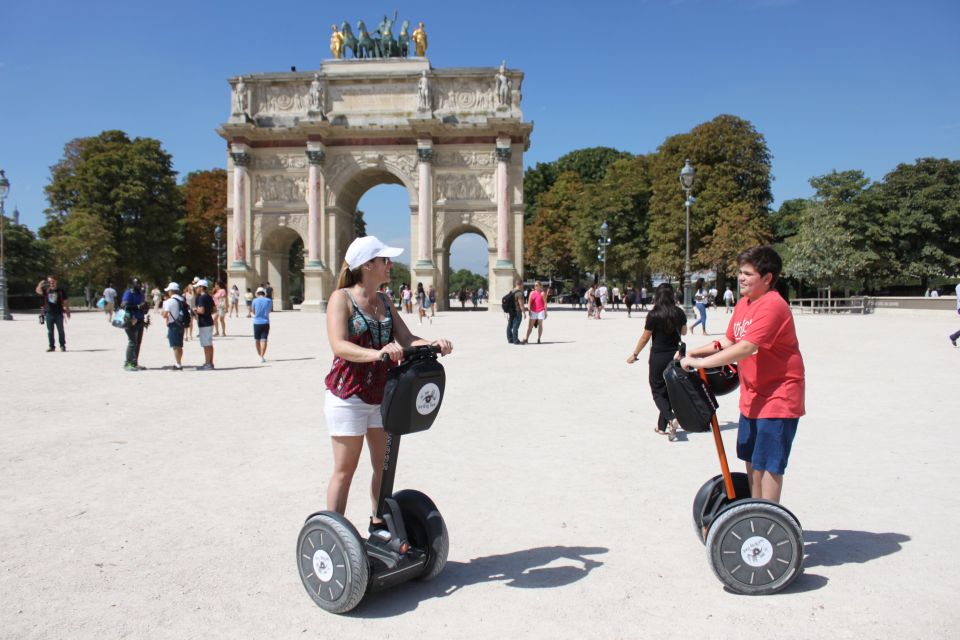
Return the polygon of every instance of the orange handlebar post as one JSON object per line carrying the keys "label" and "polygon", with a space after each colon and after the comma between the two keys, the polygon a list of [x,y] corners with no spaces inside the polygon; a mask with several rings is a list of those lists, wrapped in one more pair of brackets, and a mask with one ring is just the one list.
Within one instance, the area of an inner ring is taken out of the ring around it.
{"label": "orange handlebar post", "polygon": [[[711,415],[711,426],[723,477],[726,492],[728,498],[732,503],[736,498],[735,491],[731,475],[728,464],[716,414]],[[704,384],[707,384],[707,380],[705,370],[699,369],[699,375]]]}

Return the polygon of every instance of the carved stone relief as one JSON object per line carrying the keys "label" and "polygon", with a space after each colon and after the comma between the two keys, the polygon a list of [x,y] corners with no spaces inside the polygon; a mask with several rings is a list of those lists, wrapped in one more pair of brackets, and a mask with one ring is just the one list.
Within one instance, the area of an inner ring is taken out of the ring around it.
{"label": "carved stone relief", "polygon": [[436,167],[492,167],[495,163],[493,152],[469,151],[439,151],[435,153],[433,162]]}
{"label": "carved stone relief", "polygon": [[444,84],[438,92],[438,111],[455,112],[478,111],[494,111],[495,107],[494,90],[489,86],[485,87],[475,82],[454,82]]}
{"label": "carved stone relief", "polygon": [[435,178],[435,182],[438,199],[442,201],[475,200],[494,200],[494,177],[493,173],[475,174],[448,174],[438,174]]}
{"label": "carved stone relief", "polygon": [[253,115],[281,115],[286,114],[291,115],[296,112],[306,112],[309,102],[309,88],[307,84],[297,85],[284,84],[280,85],[270,85],[256,84]]}
{"label": "carved stone relief", "polygon": [[308,159],[302,152],[298,154],[253,155],[253,159],[252,168],[258,170],[277,170],[300,169],[306,169],[308,165]]}
{"label": "carved stone relief", "polygon": [[301,203],[306,201],[308,181],[307,177],[303,176],[289,177],[281,175],[257,175],[255,182],[254,201],[255,205],[261,206],[266,202],[296,202]]}

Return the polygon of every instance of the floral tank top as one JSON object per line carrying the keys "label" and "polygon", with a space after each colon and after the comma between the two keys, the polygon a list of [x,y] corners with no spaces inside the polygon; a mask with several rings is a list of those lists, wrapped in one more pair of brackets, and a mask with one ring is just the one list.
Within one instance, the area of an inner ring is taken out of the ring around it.
{"label": "floral tank top", "polygon": [[[375,405],[381,403],[388,370],[393,364],[379,361],[366,363],[350,362],[335,355],[332,367],[325,379],[326,388],[337,397],[344,399],[355,396],[367,404]],[[392,340],[393,325],[390,305],[382,293],[378,293],[385,309],[385,318],[381,321],[364,314],[348,291],[346,293],[352,306],[352,313],[348,322],[348,340],[352,343],[366,348],[379,349]]]}

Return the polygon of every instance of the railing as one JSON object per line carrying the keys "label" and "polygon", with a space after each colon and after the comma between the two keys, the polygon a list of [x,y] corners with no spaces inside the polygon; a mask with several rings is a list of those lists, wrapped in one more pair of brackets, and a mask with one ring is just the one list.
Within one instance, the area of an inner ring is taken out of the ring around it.
{"label": "railing", "polygon": [[791,309],[803,313],[852,313],[865,314],[873,312],[876,305],[876,298],[865,296],[854,296],[845,298],[830,297],[808,298],[795,298],[790,300]]}

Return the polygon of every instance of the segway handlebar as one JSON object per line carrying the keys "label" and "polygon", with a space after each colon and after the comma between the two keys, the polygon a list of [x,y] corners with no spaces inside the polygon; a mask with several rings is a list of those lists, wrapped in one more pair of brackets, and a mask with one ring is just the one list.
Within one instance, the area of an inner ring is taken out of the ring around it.
{"label": "segway handlebar", "polygon": [[[424,357],[428,355],[439,354],[441,353],[441,347],[436,345],[420,345],[403,348],[402,361],[408,360],[416,356]],[[381,357],[381,361],[385,362],[390,359],[388,354],[383,354]]]}

